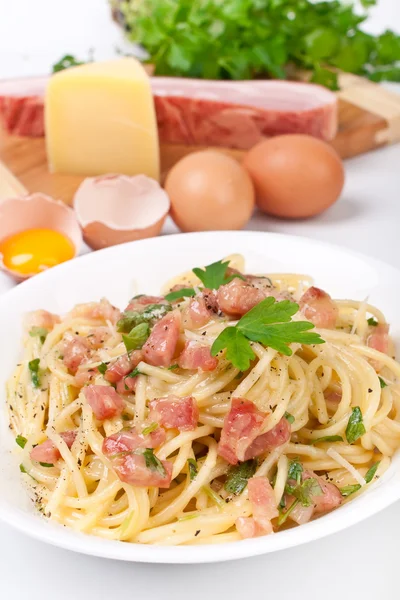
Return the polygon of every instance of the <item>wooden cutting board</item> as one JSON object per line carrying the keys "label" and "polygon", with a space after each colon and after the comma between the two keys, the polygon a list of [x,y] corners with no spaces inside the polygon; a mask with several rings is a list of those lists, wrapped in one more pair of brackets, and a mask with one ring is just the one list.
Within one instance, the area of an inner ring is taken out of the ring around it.
{"label": "wooden cutting board", "polygon": [[[364,79],[348,74],[341,74],[340,79],[341,90],[338,94],[339,124],[338,134],[331,144],[343,158],[348,158],[370,151],[388,144],[400,141],[400,96]],[[12,136],[0,131],[0,159],[20,180],[30,193],[40,191],[71,204],[73,196],[83,177],[54,174],[48,172],[44,138],[27,138]],[[165,144],[161,146],[161,160],[162,178],[179,159],[189,153],[201,149],[197,146],[185,146]],[[222,149],[239,160],[244,152],[236,150]]]}

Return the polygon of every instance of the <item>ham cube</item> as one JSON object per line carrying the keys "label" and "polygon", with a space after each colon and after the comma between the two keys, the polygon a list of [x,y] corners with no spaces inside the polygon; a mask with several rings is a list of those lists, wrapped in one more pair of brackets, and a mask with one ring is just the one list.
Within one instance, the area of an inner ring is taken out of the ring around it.
{"label": "ham cube", "polygon": [[125,403],[113,387],[106,385],[89,385],[84,390],[84,394],[88,403],[92,409],[96,419],[101,420],[110,419],[120,415],[124,408]]}
{"label": "ham cube", "polygon": [[179,397],[171,395],[166,398],[161,398],[150,402],[150,409],[149,420],[156,422],[168,429],[176,428],[182,431],[194,430],[197,426],[199,415],[197,404],[193,397],[177,398]]}

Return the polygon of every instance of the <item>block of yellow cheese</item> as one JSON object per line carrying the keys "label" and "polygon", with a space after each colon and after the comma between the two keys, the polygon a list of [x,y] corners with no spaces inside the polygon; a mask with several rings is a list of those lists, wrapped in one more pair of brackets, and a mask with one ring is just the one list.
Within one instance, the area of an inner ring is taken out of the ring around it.
{"label": "block of yellow cheese", "polygon": [[92,176],[108,173],[120,173],[129,175],[144,174],[155,179],[159,179],[159,155],[158,136],[154,105],[149,79],[140,63],[135,58],[122,58],[105,62],[91,63],[67,69],[52,76],[47,87],[45,105],[45,119],[46,141],[49,166],[52,172]]}

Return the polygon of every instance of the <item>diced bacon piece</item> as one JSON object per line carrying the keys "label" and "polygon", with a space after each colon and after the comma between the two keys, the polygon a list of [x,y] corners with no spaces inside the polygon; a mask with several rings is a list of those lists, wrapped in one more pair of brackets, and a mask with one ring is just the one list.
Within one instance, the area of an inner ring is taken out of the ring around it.
{"label": "diced bacon piece", "polygon": [[80,388],[92,382],[94,379],[98,374],[98,373],[97,369],[91,369],[81,370],[79,368],[75,374],[74,381],[74,385],[79,388]]}
{"label": "diced bacon piece", "polygon": [[239,398],[233,398],[230,411],[225,417],[218,448],[219,455],[232,464],[236,464],[239,460],[243,461],[246,451],[258,435],[260,431],[266,415],[260,412],[253,402]]}
{"label": "diced bacon piece", "polygon": [[219,455],[232,464],[253,458],[265,452],[270,451],[283,444],[290,438],[290,426],[286,418],[282,418],[274,428],[267,432],[260,435],[262,426],[267,414],[259,411],[253,402],[245,399],[233,398],[230,411],[225,417],[218,448]]}
{"label": "diced bacon piece", "polygon": [[131,394],[135,391],[137,383],[137,376],[133,377],[125,377],[118,381],[116,385],[116,390],[118,394],[126,395],[127,394]]}
{"label": "diced bacon piece", "polygon": [[218,365],[218,358],[211,356],[211,352],[209,346],[204,346],[194,341],[187,341],[183,350],[178,359],[178,364],[180,368],[190,370],[199,369],[202,371],[212,371],[216,369]]}
{"label": "diced bacon piece", "polygon": [[30,312],[26,315],[25,322],[25,327],[29,330],[33,327],[40,327],[48,330],[48,331],[52,330],[55,325],[61,322],[60,317],[45,310],[38,310]]}
{"label": "diced bacon piece", "polygon": [[141,295],[136,297],[131,299],[131,300],[125,309],[125,311],[135,311],[140,312],[144,310],[148,306],[154,304],[168,304],[163,296],[155,296]]}
{"label": "diced bacon piece", "polygon": [[151,365],[165,367],[169,366],[175,353],[180,331],[181,319],[181,314],[177,309],[165,315],[160,321],[155,324],[151,333],[144,345],[142,349],[144,360]]}
{"label": "diced bacon piece", "polygon": [[101,420],[110,419],[121,414],[124,407],[124,402],[113,387],[104,385],[89,385],[83,390],[87,401],[91,407],[96,418],[96,419]]}
{"label": "diced bacon piece", "polygon": [[197,403],[193,397],[187,397],[181,398],[171,395],[166,398],[157,399],[150,402],[150,408],[149,419],[158,423],[168,429],[176,428],[182,431],[194,430],[198,424],[199,413]]}
{"label": "diced bacon piece", "polygon": [[[305,524],[305,523],[309,522],[314,512],[314,506],[306,507],[301,504],[302,503],[297,503],[290,513],[289,518],[299,525]],[[287,511],[295,500],[294,496],[285,496],[287,509]]]}
{"label": "diced bacon piece", "polygon": [[90,353],[90,345],[86,337],[75,336],[70,339],[67,339],[63,345],[63,362],[71,373],[75,374],[80,365],[88,360]]}
{"label": "diced bacon piece", "polygon": [[131,453],[117,458],[113,460],[113,467],[117,474],[120,480],[131,485],[142,487],[152,487],[169,488],[171,481],[173,464],[169,461],[161,461],[164,473],[162,473],[158,470],[149,468],[146,464],[145,457],[141,454]]}
{"label": "diced bacon piece", "polygon": [[123,430],[104,439],[102,447],[103,453],[110,458],[117,454],[134,451],[139,448],[156,448],[164,442],[166,438],[166,434],[164,429],[158,427],[157,429],[146,435],[141,434],[135,429],[127,430]]}
{"label": "diced bacon piece", "polygon": [[143,358],[142,350],[134,350],[129,355],[125,354],[118,358],[106,371],[104,376],[106,380],[112,383],[116,383],[118,382],[135,368]]}
{"label": "diced bacon piece", "polygon": [[311,478],[316,479],[322,491],[322,495],[316,495],[312,497],[314,504],[314,513],[321,513],[328,512],[338,507],[342,503],[343,499],[339,489],[333,484],[326,481],[323,477],[317,476],[313,471],[305,471],[303,475],[303,480]]}
{"label": "diced bacon piece", "polygon": [[273,489],[269,481],[266,477],[251,477],[248,482],[248,496],[253,508],[253,518],[262,530],[266,533],[271,533],[272,529],[271,520],[278,516],[275,497]]}
{"label": "diced bacon piece", "polygon": [[[54,464],[61,456],[61,455],[58,449],[50,439],[47,439],[46,441],[36,446],[32,449],[30,453],[30,457],[32,460],[49,464]],[[66,431],[60,434],[63,439],[70,449],[76,437],[76,431]]]}
{"label": "diced bacon piece", "polygon": [[109,321],[114,324],[120,319],[121,313],[116,307],[112,306],[108,300],[103,299],[99,302],[95,302],[76,305],[69,314],[75,318],[84,318],[96,320]]}
{"label": "diced bacon piece", "polygon": [[227,315],[236,316],[241,316],[245,314],[260,302],[266,297],[265,293],[261,290],[238,278],[235,278],[229,283],[220,287],[217,292],[217,297],[219,309]]}
{"label": "diced bacon piece", "polygon": [[248,448],[245,453],[245,460],[254,458],[266,452],[269,452],[278,447],[286,443],[290,438],[291,432],[290,425],[287,419],[284,416],[273,428],[265,433],[258,436],[255,439]]}
{"label": "diced bacon piece", "polygon": [[377,324],[379,325],[370,328],[370,333],[367,339],[367,346],[385,354],[388,354],[389,346],[389,324]]}
{"label": "diced bacon piece", "polygon": [[182,312],[182,320],[184,328],[191,329],[196,329],[200,328],[204,326],[209,322],[211,317],[211,313],[207,306],[206,301],[203,296],[199,296],[192,299],[189,304]]}
{"label": "diced bacon piece", "polygon": [[240,517],[236,519],[235,524],[238,532],[243,539],[258,537],[264,535],[266,532],[263,531],[263,529],[256,521],[253,517]]}
{"label": "diced bacon piece", "polygon": [[315,326],[320,328],[331,329],[335,328],[338,315],[338,309],[331,296],[324,291],[316,287],[310,287],[302,296],[299,302],[300,309],[306,319],[312,322]]}
{"label": "diced bacon piece", "polygon": [[109,328],[105,326],[100,326],[90,330],[87,336],[87,339],[90,345],[93,349],[97,349],[101,348],[106,341],[110,338],[111,333]]}

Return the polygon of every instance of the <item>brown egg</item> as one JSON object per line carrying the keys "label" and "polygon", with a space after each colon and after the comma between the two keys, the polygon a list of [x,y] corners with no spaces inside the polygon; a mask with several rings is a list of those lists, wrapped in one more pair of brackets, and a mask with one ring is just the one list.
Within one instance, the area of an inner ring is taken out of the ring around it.
{"label": "brown egg", "polygon": [[254,207],[254,189],[250,178],[246,171],[236,160],[221,152],[207,150],[193,153],[188,155],[175,164],[168,174],[165,184],[165,188],[170,198],[171,204],[171,216],[179,228],[185,232],[198,231],[240,229],[245,225],[250,218]]}
{"label": "brown egg", "polygon": [[336,201],[340,195],[344,184],[344,169],[341,159],[334,149],[325,142],[307,135],[282,135],[263,141],[252,148],[244,157],[243,164],[252,178],[256,191],[256,202],[261,210],[272,215],[285,218],[304,218],[316,215],[324,211]]}

